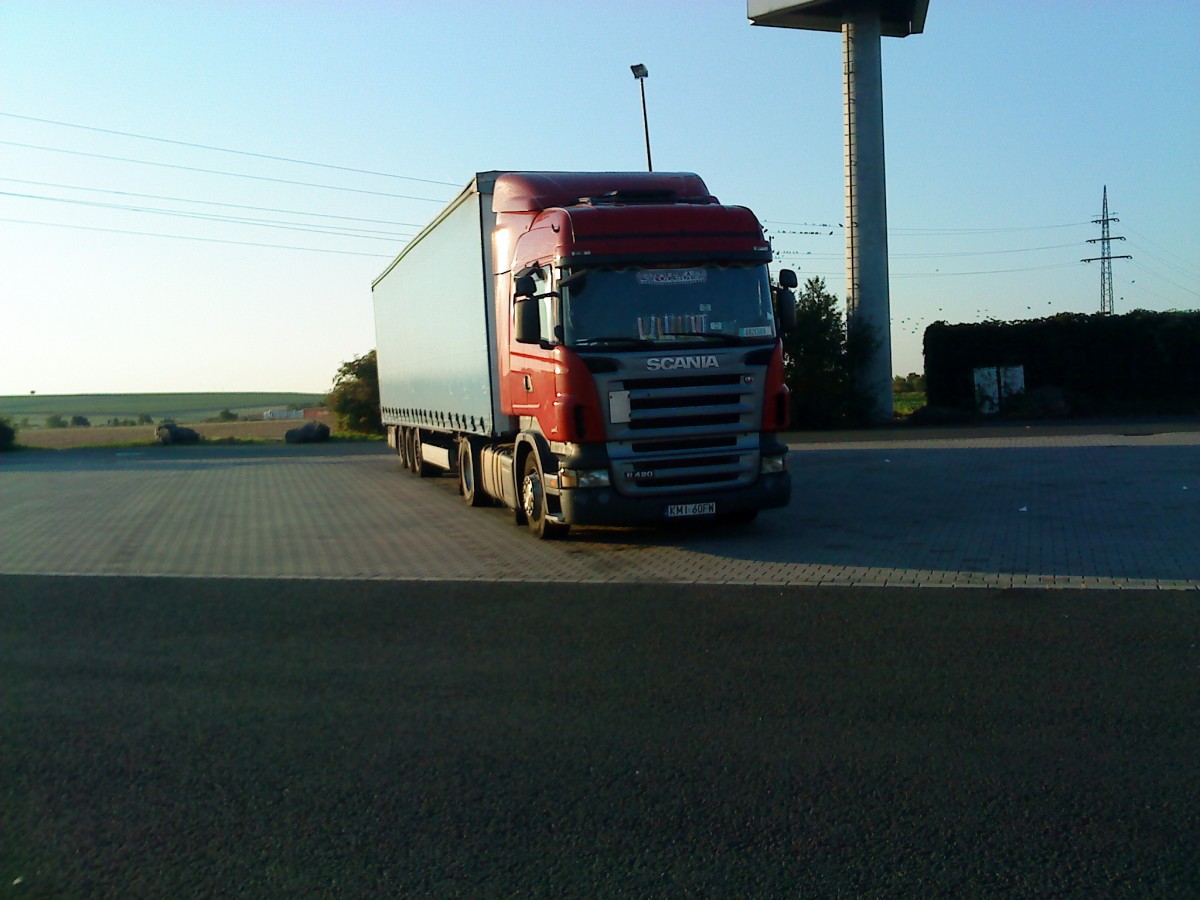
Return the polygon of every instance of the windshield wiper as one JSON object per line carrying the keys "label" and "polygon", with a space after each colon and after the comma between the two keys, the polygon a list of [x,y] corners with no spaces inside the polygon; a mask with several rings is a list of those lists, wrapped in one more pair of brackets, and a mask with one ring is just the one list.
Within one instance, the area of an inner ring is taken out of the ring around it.
{"label": "windshield wiper", "polygon": [[617,344],[623,344],[636,347],[655,346],[655,341],[635,337],[623,336],[599,336],[576,339],[571,346],[580,347],[595,346]]}

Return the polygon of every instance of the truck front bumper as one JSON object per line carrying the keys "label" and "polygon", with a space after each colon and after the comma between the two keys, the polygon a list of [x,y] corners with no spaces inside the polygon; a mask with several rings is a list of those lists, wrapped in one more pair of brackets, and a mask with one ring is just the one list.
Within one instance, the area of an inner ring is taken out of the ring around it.
{"label": "truck front bumper", "polygon": [[700,520],[742,515],[752,511],[785,506],[790,501],[791,483],[790,473],[784,472],[761,474],[753,485],[729,491],[703,491],[665,496],[633,498],[621,495],[610,487],[564,489],[558,493],[562,511],[562,522],[578,525],[625,525]]}

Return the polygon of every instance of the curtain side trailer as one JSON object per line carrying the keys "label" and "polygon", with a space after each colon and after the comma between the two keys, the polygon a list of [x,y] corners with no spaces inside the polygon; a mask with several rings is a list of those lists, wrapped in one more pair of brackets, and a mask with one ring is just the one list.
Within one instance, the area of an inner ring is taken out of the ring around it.
{"label": "curtain side trailer", "polygon": [[472,506],[500,502],[538,537],[562,537],[572,525],[634,524],[703,517],[746,522],[763,509],[786,505],[791,495],[785,448],[776,433],[787,426],[789,405],[779,334],[794,320],[793,273],[784,271],[776,289],[766,275],[771,249],[751,211],[718,203],[698,176],[687,173],[563,173],[480,172],[442,212],[412,240],[372,284],[382,416],[388,439],[406,468],[421,476],[455,472],[463,498]]}

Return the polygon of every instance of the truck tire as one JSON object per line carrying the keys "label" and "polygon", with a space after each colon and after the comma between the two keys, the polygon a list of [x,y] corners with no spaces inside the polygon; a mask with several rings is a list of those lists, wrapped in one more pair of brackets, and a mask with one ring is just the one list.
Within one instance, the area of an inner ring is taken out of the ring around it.
{"label": "truck tire", "polygon": [[404,444],[404,463],[409,472],[414,472],[413,451],[413,429],[406,427],[402,429],[402,440]]}
{"label": "truck tire", "polygon": [[479,507],[487,504],[488,498],[481,486],[481,474],[479,454],[469,439],[464,437],[460,439],[458,447],[458,463],[459,491],[466,503],[472,507]]}
{"label": "truck tire", "polygon": [[537,538],[547,540],[564,538],[568,533],[571,526],[550,521],[547,516],[544,477],[537,452],[529,452],[525,458],[523,475],[520,487],[520,495],[521,505],[531,533]]}
{"label": "truck tire", "polygon": [[418,477],[423,478],[432,477],[438,474],[436,468],[423,460],[421,447],[422,443],[419,428],[414,428],[412,445],[413,461],[412,469]]}
{"label": "truck tire", "polygon": [[405,429],[398,425],[395,429],[395,444],[397,455],[402,466],[406,469],[408,468],[407,449]]}

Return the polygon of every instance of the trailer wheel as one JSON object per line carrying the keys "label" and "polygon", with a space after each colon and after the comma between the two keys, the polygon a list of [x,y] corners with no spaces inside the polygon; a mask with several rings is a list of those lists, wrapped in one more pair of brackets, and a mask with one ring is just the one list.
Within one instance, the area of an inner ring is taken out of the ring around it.
{"label": "trailer wheel", "polygon": [[405,430],[402,426],[397,426],[395,430],[395,439],[396,451],[402,466],[406,469],[408,468],[407,447],[407,438]]}
{"label": "trailer wheel", "polygon": [[413,429],[406,427],[402,429],[402,438],[404,446],[404,460],[405,466],[410,472],[414,472],[413,439]]}
{"label": "trailer wheel", "polygon": [[537,452],[531,452],[526,456],[521,487],[521,506],[532,534],[539,539],[557,539],[565,537],[569,531],[570,526],[551,521],[547,516],[544,480]]}
{"label": "trailer wheel", "polygon": [[460,439],[458,447],[458,461],[459,491],[466,503],[472,507],[480,507],[487,503],[488,498],[480,486],[481,475],[479,454],[466,437]]}
{"label": "trailer wheel", "polygon": [[411,447],[413,455],[413,461],[412,469],[418,477],[424,478],[431,477],[437,474],[435,467],[424,461],[422,454],[422,442],[419,428],[413,428],[413,441]]}

